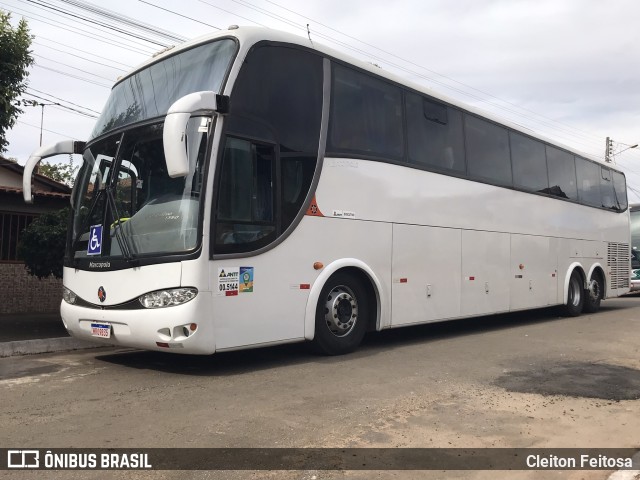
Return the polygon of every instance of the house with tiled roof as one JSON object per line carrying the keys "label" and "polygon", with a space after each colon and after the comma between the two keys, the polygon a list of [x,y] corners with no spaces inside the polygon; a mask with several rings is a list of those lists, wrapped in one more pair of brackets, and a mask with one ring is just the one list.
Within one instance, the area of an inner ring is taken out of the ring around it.
{"label": "house with tiled roof", "polygon": [[32,180],[34,199],[33,204],[26,204],[23,198],[22,177],[24,168],[14,161],[0,156],[0,313],[43,312],[54,311],[59,307],[61,295],[61,281],[54,278],[39,280],[27,273],[17,248],[23,229],[42,213],[61,209],[70,204],[71,187],[35,173]]}

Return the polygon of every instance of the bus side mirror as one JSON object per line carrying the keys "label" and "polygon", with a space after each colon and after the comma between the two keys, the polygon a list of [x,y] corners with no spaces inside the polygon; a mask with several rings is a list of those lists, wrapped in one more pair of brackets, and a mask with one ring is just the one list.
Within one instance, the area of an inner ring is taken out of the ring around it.
{"label": "bus side mirror", "polygon": [[196,113],[209,113],[226,114],[229,110],[229,97],[218,94],[212,91],[202,91],[189,94],[177,100],[168,110],[163,129],[163,144],[166,164],[168,173],[171,178],[184,177],[189,173],[189,161],[187,149],[187,124],[191,116]]}
{"label": "bus side mirror", "polygon": [[49,146],[41,147],[32,153],[25,165],[23,175],[23,198],[26,203],[33,203],[33,198],[31,185],[33,170],[42,159],[61,154],[82,154],[86,144],[86,142],[70,140],[65,140]]}

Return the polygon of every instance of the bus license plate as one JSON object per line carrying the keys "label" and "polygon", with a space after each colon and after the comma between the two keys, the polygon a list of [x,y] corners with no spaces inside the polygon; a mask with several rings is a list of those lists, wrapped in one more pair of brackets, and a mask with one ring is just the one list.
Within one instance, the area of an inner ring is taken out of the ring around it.
{"label": "bus license plate", "polygon": [[110,338],[111,334],[111,325],[103,323],[91,323],[92,336],[100,337],[105,338]]}

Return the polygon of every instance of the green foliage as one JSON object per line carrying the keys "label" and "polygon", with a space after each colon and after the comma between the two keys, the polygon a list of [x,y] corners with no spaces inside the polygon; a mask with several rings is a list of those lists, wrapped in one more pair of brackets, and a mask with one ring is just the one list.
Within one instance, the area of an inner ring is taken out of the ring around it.
{"label": "green foliage", "polygon": [[68,223],[70,212],[69,207],[58,211],[43,214],[32,222],[22,233],[19,248],[19,256],[24,259],[26,269],[29,274],[36,276],[40,279],[53,275],[57,278],[62,278],[64,253],[65,249]]}
{"label": "green foliage", "polygon": [[25,91],[27,85],[28,67],[32,65],[34,61],[29,50],[32,40],[27,23],[24,19],[19,20],[17,28],[12,27],[10,20],[10,14],[0,11],[0,153],[6,152],[7,148],[6,131],[13,127],[18,116],[22,112],[16,99]]}
{"label": "green foliage", "polygon": [[39,173],[61,183],[63,183],[70,187],[72,187],[79,167],[73,165],[72,159],[70,158],[68,163],[64,164],[60,163],[56,164],[51,164],[47,162],[41,162],[39,166]]}

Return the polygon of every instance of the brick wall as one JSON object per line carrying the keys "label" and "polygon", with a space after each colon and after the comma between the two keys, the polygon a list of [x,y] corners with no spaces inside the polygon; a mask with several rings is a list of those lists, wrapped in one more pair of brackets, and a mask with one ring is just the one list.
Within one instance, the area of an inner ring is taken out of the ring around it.
{"label": "brick wall", "polygon": [[52,276],[48,278],[40,280],[36,277],[28,274],[23,264],[17,263],[0,263],[0,314],[6,313],[57,312],[60,306],[62,295],[62,280],[56,279]]}

